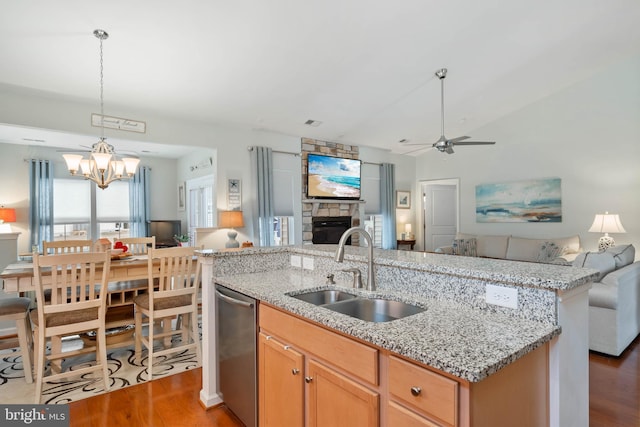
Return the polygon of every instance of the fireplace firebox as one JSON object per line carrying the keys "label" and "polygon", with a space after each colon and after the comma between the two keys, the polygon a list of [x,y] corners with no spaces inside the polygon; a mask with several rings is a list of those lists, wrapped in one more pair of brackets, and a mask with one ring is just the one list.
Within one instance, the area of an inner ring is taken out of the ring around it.
{"label": "fireplace firebox", "polygon": [[[337,244],[339,241],[343,233],[351,227],[351,216],[339,216],[337,217],[312,217],[312,243],[317,244]],[[349,237],[346,242],[349,246],[351,243],[351,237]]]}

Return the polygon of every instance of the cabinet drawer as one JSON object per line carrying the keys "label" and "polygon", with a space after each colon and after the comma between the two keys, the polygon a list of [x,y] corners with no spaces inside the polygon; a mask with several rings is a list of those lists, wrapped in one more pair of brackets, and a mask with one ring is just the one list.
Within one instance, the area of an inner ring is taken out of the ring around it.
{"label": "cabinet drawer", "polygon": [[415,427],[438,427],[437,425],[424,418],[393,402],[390,402],[388,407],[387,416],[387,425],[390,426]]}
{"label": "cabinet drawer", "polygon": [[332,332],[293,316],[264,305],[260,305],[259,314],[259,327],[267,333],[273,333],[283,340],[293,344],[298,348],[315,355],[348,372],[362,380],[374,385],[378,385],[378,351],[375,349]]}
{"label": "cabinet drawer", "polygon": [[393,399],[439,420],[451,426],[457,425],[458,387],[457,382],[391,355],[389,361],[389,390]]}

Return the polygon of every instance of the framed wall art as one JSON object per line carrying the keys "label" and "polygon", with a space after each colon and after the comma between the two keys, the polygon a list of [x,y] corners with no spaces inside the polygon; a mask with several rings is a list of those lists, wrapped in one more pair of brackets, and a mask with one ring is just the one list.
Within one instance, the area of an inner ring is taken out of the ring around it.
{"label": "framed wall art", "polygon": [[411,195],[410,191],[396,191],[396,208],[401,209],[409,209],[411,204]]}
{"label": "framed wall art", "polygon": [[242,198],[241,181],[240,179],[228,179],[227,200],[228,198],[228,210],[242,210],[241,202]]}
{"label": "framed wall art", "polygon": [[186,184],[185,182],[181,182],[178,186],[178,210],[181,211],[185,211],[186,209]]}

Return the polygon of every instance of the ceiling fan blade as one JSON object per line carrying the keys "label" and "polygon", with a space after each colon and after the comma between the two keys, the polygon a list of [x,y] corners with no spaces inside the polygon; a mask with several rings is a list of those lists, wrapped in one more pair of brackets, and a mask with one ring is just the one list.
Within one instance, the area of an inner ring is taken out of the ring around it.
{"label": "ceiling fan blade", "polygon": [[425,142],[418,142],[412,143],[408,142],[406,143],[402,143],[403,146],[424,146],[431,145],[431,143]]}
{"label": "ceiling fan blade", "polygon": [[446,153],[449,154],[453,154],[454,152],[453,148],[451,147],[453,146],[447,146],[445,150]]}
{"label": "ceiling fan blade", "polygon": [[493,141],[468,141],[454,142],[453,140],[451,141],[453,145],[493,145],[496,143]]}
{"label": "ceiling fan blade", "polygon": [[471,138],[468,136],[462,136],[460,137],[459,137],[448,140],[447,141],[454,143],[456,143],[463,140]]}

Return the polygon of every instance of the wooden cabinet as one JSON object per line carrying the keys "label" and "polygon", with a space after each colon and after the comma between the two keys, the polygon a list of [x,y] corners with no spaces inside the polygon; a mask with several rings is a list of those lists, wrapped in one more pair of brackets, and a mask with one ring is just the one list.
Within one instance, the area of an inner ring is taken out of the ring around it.
{"label": "wooden cabinet", "polygon": [[393,356],[389,356],[389,390],[392,400],[437,420],[443,425],[452,426],[457,425],[458,402],[458,382],[445,377]]}
{"label": "wooden cabinet", "polygon": [[535,427],[549,425],[548,344],[545,344],[479,382],[472,383],[356,340],[265,304],[260,304],[259,311],[260,336],[259,341],[259,418],[261,427],[379,426],[384,427],[459,427],[482,426],[503,427],[520,426]]}
{"label": "wooden cabinet", "polygon": [[377,390],[378,372],[378,354],[377,350],[261,304],[259,314],[261,331],[259,335],[259,418],[261,427],[297,427],[305,425],[312,427],[334,426],[367,427],[379,425],[379,395]]}
{"label": "wooden cabinet", "polygon": [[378,393],[371,390],[328,368],[315,360],[310,360],[306,378],[308,385],[307,391],[309,404],[308,427],[338,426],[361,427],[378,426],[379,402]]}
{"label": "wooden cabinet", "polygon": [[273,427],[302,426],[304,422],[304,359],[302,354],[273,338],[260,333],[259,338],[258,361],[259,365],[258,372],[260,377],[259,384],[259,425],[263,427]]}

